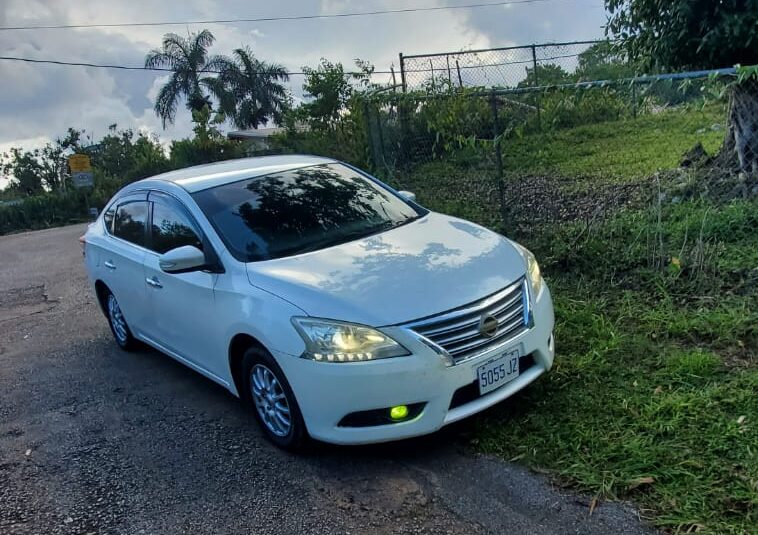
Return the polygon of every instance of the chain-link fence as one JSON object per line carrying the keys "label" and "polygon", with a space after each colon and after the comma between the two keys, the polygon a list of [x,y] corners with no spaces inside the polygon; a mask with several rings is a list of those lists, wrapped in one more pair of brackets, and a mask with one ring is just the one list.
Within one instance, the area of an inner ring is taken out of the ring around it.
{"label": "chain-link fence", "polygon": [[400,77],[404,91],[425,90],[435,91],[443,87],[495,87],[538,86],[556,83],[556,74],[576,72],[580,67],[580,59],[593,45],[611,53],[612,43],[605,41],[582,41],[578,42],[541,44],[465,51],[415,55],[400,55]]}
{"label": "chain-link fence", "polygon": [[[532,87],[458,88],[451,85],[404,93],[377,93],[364,102],[370,152],[374,168],[403,188],[423,191],[437,207],[472,217],[487,225],[504,226],[512,232],[527,232],[539,225],[593,220],[621,208],[647,203],[658,194],[674,202],[692,195],[750,196],[758,194],[756,174],[758,108],[751,99],[758,93],[756,78],[738,81],[735,69],[717,70]],[[735,98],[740,92],[751,97]]]}

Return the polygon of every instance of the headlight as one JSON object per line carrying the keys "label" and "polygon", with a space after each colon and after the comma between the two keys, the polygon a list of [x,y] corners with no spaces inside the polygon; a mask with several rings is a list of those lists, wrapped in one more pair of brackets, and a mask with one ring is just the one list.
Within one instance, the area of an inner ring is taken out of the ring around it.
{"label": "headlight", "polygon": [[307,317],[293,317],[292,322],[306,344],[306,351],[302,357],[324,362],[350,362],[365,361],[410,355],[406,349],[394,340],[374,329],[364,326],[350,323]]}
{"label": "headlight", "polygon": [[527,276],[529,280],[533,298],[536,298],[540,291],[543,283],[539,266],[535,257],[529,250],[518,244],[515,244],[522,253],[527,263]]}

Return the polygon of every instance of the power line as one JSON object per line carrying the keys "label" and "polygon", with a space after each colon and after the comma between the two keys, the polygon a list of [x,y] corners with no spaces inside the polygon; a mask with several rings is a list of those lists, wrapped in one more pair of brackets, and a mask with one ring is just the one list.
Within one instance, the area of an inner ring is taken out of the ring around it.
{"label": "power line", "polygon": [[[86,62],[76,62],[57,60],[26,58],[11,56],[0,56],[0,60],[63,66],[72,66],[133,71],[162,72],[176,72],[171,68],[133,66],[110,64],[101,64]],[[461,65],[459,69],[474,69],[532,63],[532,59],[522,60],[487,64]],[[537,61],[541,62],[580,56],[578,53],[541,58]],[[425,68],[407,68],[405,73],[418,73],[439,71],[441,69]],[[374,70],[369,74],[393,74],[392,70]],[[345,71],[343,75],[366,75],[364,71]],[[306,75],[304,71],[289,71],[285,73],[289,76]],[[222,71],[212,70],[204,70],[204,74],[220,74]],[[254,74],[266,74],[266,71],[261,71]]]}
{"label": "power line", "polygon": [[47,64],[67,66],[76,66],[113,69],[145,71],[158,71],[173,72],[173,69],[163,68],[150,68],[135,66],[131,66],[107,64],[97,64],[85,62],[72,62],[57,60],[48,60],[7,56],[0,56],[0,60],[13,61],[40,64]]}
{"label": "power line", "polygon": [[[176,72],[171,68],[131,66],[111,64],[101,64],[85,62],[76,62],[57,60],[26,58],[11,56],[0,56],[0,60],[13,61],[38,64],[44,64],[64,66],[75,66],[96,68],[109,69],[115,69],[133,71],[137,71]],[[344,75],[362,75],[367,73],[360,71],[345,71]],[[307,73],[300,71],[285,72],[289,76],[304,75]],[[374,70],[371,74],[392,74],[391,70],[381,71]],[[214,70],[206,70],[202,73],[211,74],[220,74],[220,71]],[[262,71],[255,74],[266,74],[266,71]]]}
{"label": "power line", "polygon": [[354,17],[394,14],[480,8],[546,2],[555,0],[509,0],[503,1],[465,4],[461,5],[395,9],[358,12],[269,17],[224,19],[215,19],[179,21],[136,22],[114,23],[72,24],[23,26],[8,26],[0,27],[0,31],[33,30],[62,29],[102,28],[125,27],[142,27],[220,24],[307,20]]}

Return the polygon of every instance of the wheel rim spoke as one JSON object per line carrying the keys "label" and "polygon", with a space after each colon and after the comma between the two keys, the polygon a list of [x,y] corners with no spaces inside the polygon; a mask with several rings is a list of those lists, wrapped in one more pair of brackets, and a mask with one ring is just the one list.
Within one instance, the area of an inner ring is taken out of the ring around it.
{"label": "wheel rim spoke", "polygon": [[262,372],[260,369],[256,369],[255,373],[253,374],[253,378],[255,393],[259,395],[265,390],[265,386],[264,381],[262,377]]}
{"label": "wheel rim spoke", "polygon": [[276,436],[285,437],[290,431],[292,426],[291,413],[286,395],[281,384],[274,373],[269,368],[262,364],[256,364],[251,372],[251,377],[250,387],[256,409],[261,420],[267,429]]}

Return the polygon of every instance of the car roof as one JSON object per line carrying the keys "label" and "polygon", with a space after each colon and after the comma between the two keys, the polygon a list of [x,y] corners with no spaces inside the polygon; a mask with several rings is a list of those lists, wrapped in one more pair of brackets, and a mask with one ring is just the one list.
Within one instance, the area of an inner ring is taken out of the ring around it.
{"label": "car roof", "polygon": [[306,155],[283,155],[281,156],[267,156],[237,159],[190,167],[169,172],[154,176],[145,180],[155,180],[175,183],[191,193],[202,190],[237,181],[273,173],[321,164],[336,163],[335,159]]}

